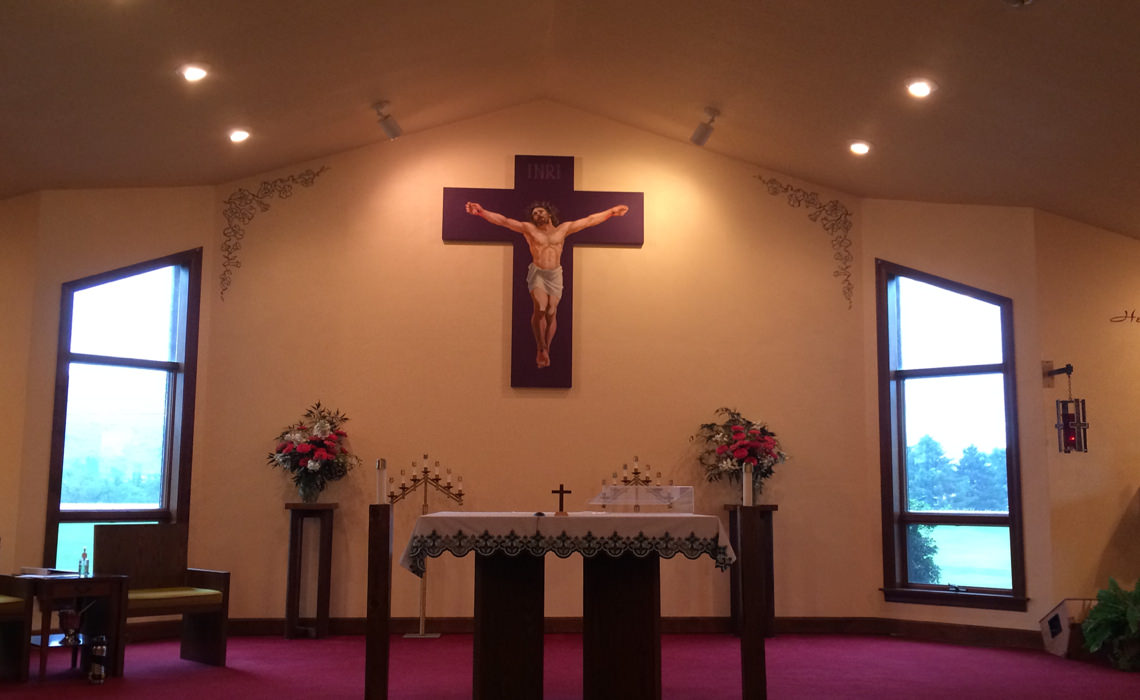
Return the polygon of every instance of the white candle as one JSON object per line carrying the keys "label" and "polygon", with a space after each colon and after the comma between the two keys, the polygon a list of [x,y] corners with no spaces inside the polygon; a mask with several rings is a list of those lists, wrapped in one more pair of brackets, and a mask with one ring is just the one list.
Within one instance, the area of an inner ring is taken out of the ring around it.
{"label": "white candle", "polygon": [[743,499],[742,501],[744,506],[753,506],[752,466],[749,464],[745,464],[742,474]]}
{"label": "white candle", "polygon": [[387,482],[386,460],[380,457],[377,461],[376,501],[378,505],[386,501],[384,492]]}

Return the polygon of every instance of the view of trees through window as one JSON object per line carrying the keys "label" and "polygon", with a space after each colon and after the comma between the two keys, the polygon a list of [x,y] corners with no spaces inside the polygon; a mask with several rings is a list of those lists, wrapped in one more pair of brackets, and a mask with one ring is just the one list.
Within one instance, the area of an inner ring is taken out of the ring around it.
{"label": "view of trees through window", "polygon": [[[907,490],[909,511],[1005,513],[1008,509],[1007,468],[1004,448],[996,448],[985,454],[974,445],[967,446],[956,460],[946,455],[941,445],[928,435],[924,435],[917,444],[907,449]],[[907,530],[908,580],[915,583],[964,585],[1004,588],[1010,587],[1008,528],[949,525],[920,525],[911,525]]]}

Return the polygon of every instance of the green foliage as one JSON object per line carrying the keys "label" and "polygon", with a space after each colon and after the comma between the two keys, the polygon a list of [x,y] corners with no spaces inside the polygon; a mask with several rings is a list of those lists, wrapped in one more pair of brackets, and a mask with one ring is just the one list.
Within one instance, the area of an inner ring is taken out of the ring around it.
{"label": "green foliage", "polygon": [[1108,588],[1097,592],[1097,602],[1082,625],[1086,649],[1094,653],[1105,647],[1110,661],[1119,670],[1140,671],[1140,579],[1131,592],[1123,589],[1110,577]]}
{"label": "green foliage", "polygon": [[934,558],[938,551],[937,545],[930,533],[933,528],[929,524],[906,528],[908,581],[914,583],[939,584],[941,575],[941,569],[935,562]]}
{"label": "green foliage", "polygon": [[1008,497],[1005,449],[995,449],[987,455],[972,445],[965,448],[961,456],[956,462],[946,455],[940,443],[927,434],[907,450],[907,496],[911,511],[1008,512]]}
{"label": "green foliage", "polygon": [[[1008,498],[1005,450],[1000,448],[986,454],[973,445],[966,447],[956,461],[946,454],[941,444],[928,435],[924,435],[918,442],[907,449],[906,486],[908,509],[913,512],[950,511],[959,512],[1008,512]],[[913,583],[940,584],[942,571],[935,562],[938,546],[932,534],[933,526],[907,527],[907,579]]]}

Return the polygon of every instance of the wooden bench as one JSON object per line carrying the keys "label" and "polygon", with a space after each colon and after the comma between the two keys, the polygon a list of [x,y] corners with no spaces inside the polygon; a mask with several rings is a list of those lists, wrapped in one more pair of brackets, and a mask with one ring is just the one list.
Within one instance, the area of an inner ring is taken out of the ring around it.
{"label": "wooden bench", "polygon": [[[229,572],[191,568],[187,567],[187,532],[184,526],[169,524],[133,524],[129,525],[95,525],[94,532],[93,567],[96,574],[126,574],[129,578],[123,609],[126,618],[175,615],[182,615],[181,640],[181,658],[218,666],[225,666],[228,631]],[[126,644],[120,644],[117,651],[121,654]]]}
{"label": "wooden bench", "polygon": [[33,608],[32,582],[12,576],[0,575],[0,681],[27,681],[29,663]]}

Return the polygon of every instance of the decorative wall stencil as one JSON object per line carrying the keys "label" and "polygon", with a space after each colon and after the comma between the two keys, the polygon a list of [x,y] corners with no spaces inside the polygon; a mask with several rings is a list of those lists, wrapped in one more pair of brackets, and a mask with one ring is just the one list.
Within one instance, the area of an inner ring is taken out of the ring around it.
{"label": "decorative wall stencil", "polygon": [[848,308],[852,309],[854,291],[852,276],[853,255],[850,250],[852,243],[849,235],[853,224],[850,211],[836,199],[822,204],[818,194],[782,183],[774,178],[768,178],[759,175],[755,176],[765,184],[769,195],[786,194],[789,205],[796,208],[803,207],[808,210],[808,217],[811,221],[820,223],[823,228],[830,236],[836,268],[832,275],[840,279],[843,296],[848,302]]}
{"label": "decorative wall stencil", "polygon": [[298,174],[261,183],[257,189],[256,193],[241,187],[224,201],[223,215],[226,221],[226,225],[223,231],[224,239],[222,244],[223,270],[220,276],[220,295],[223,301],[226,293],[232,282],[233,270],[242,266],[238,256],[245,233],[244,227],[252,221],[258,210],[265,212],[270,208],[268,201],[275,194],[280,200],[292,196],[294,185],[312,186],[316,178],[329,168],[322,166],[318,171],[308,169]]}

